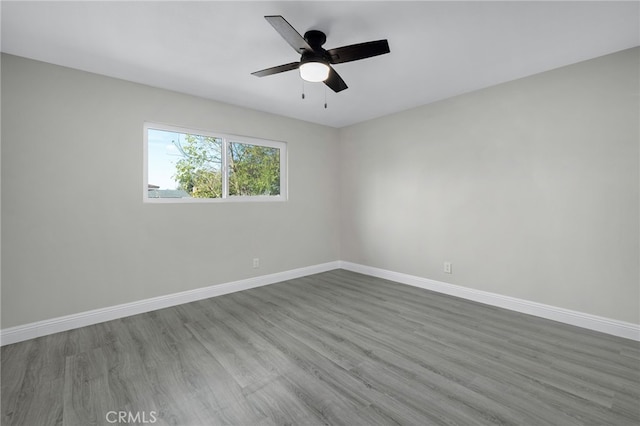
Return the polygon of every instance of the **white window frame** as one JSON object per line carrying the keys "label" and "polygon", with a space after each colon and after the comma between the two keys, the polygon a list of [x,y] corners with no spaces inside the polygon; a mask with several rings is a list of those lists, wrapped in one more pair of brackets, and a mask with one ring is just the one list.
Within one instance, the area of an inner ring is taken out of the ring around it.
{"label": "white window frame", "polygon": [[[287,182],[287,146],[286,142],[277,141],[196,129],[150,122],[145,122],[143,126],[143,203],[216,203],[239,202],[278,202],[287,201],[288,197]],[[223,194],[221,198],[158,198],[148,197],[148,129],[167,131],[186,134],[193,134],[222,139],[222,146]],[[228,191],[228,145],[231,142],[275,148],[280,149],[280,195],[246,196],[229,196]]]}

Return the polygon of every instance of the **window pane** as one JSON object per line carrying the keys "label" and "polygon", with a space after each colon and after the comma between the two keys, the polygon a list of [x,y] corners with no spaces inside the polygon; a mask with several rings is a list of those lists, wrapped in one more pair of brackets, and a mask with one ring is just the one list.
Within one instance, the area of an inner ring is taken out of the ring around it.
{"label": "window pane", "polygon": [[276,148],[235,142],[229,142],[228,147],[229,177],[229,196],[280,196],[280,149]]}
{"label": "window pane", "polygon": [[218,138],[194,134],[188,134],[148,128],[148,198],[222,198],[222,140]]}

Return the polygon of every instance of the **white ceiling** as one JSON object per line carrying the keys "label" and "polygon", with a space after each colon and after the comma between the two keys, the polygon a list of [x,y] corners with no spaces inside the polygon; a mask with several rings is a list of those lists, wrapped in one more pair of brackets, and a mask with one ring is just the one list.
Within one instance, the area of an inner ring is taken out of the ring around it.
{"label": "white ceiling", "polygon": [[[1,1],[1,44],[3,52],[146,84],[335,127],[341,127],[529,75],[640,45],[640,3],[636,1],[620,2],[378,2],[220,1],[178,2],[57,2]],[[387,38],[391,54],[333,66],[350,87],[336,95],[321,83],[305,83],[306,100],[301,99],[302,81],[296,71],[260,78],[249,75],[254,71],[298,60],[297,55],[266,21],[263,15],[282,15],[302,34],[311,28],[327,32],[327,49],[355,43]],[[329,108],[324,109],[325,91]]]}

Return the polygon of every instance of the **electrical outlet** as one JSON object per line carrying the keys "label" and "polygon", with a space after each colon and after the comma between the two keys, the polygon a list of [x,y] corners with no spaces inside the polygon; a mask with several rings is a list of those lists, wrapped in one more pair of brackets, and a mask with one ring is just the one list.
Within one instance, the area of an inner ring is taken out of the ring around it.
{"label": "electrical outlet", "polygon": [[448,274],[452,274],[452,263],[450,262],[444,262],[444,266],[443,268],[444,272]]}
{"label": "electrical outlet", "polygon": [[253,268],[259,268],[260,264],[260,262],[259,258],[254,258],[253,261]]}

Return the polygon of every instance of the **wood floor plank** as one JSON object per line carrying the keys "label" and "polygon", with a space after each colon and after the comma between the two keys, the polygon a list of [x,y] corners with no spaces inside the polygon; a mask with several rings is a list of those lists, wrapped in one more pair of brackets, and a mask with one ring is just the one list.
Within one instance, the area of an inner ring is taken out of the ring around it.
{"label": "wood floor plank", "polygon": [[[272,342],[277,350],[285,354],[295,368],[301,369],[315,380],[319,380],[329,387],[340,393],[343,398],[352,399],[355,403],[365,406],[371,406],[374,400],[377,411],[399,424],[418,424],[426,418],[424,414],[417,411],[412,407],[399,403],[385,394],[383,390],[376,389],[366,382],[357,379],[339,366],[312,349],[303,342],[296,339],[281,329],[274,327],[257,330],[267,340]],[[254,313],[260,317],[262,322],[269,322],[268,312],[252,304],[245,298],[240,299],[235,295],[231,295],[234,311],[247,315]]]}
{"label": "wood floor plank", "polygon": [[[332,424],[359,425],[386,425],[397,424],[394,420],[386,416],[374,407],[357,404],[350,399],[345,399],[343,395],[332,387],[328,386],[314,376],[298,366],[295,361],[289,358],[266,339],[259,335],[248,325],[252,323],[254,312],[230,308],[230,312],[234,312],[238,317],[229,316],[219,304],[219,299],[210,299],[209,304],[209,311],[211,317],[224,318],[226,324],[239,339],[246,338],[246,343],[242,342],[239,344],[250,344],[264,367],[271,372],[276,371],[283,380],[282,383],[288,386],[294,395],[318,395],[325,401],[331,401],[322,408],[323,416],[332,418]],[[243,389],[248,397],[255,391],[265,386],[265,381],[260,381]],[[271,324],[262,322],[263,326],[267,328],[274,328]],[[309,401],[309,396],[304,398]],[[231,305],[227,303],[227,308]]]}
{"label": "wood floor plank", "polygon": [[277,425],[281,424],[330,425],[606,425],[621,426],[640,425],[640,343],[343,270],[337,270],[112,321],[1,347],[1,425],[104,425],[108,411],[154,414],[157,425]]}
{"label": "wood floor plank", "polygon": [[187,325],[187,327],[195,337],[207,350],[224,368],[241,388],[273,379],[278,374],[265,368],[260,362],[254,349],[249,345],[235,340],[225,328],[220,325],[207,328],[200,327],[196,324]]}

